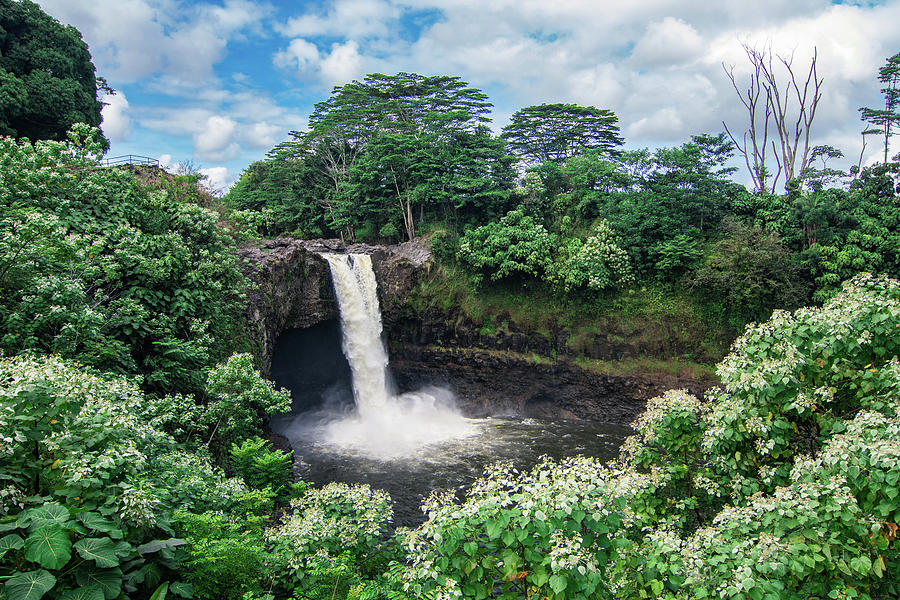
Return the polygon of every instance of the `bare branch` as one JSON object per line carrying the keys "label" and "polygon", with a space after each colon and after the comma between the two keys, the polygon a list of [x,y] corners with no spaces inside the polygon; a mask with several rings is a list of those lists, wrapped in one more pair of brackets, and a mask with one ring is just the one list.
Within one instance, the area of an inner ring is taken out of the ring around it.
{"label": "bare branch", "polygon": [[[814,49],[808,73],[802,89],[794,72],[794,56],[775,55],[769,45],[759,49],[741,43],[752,69],[748,88],[742,90],[737,84],[733,67],[724,69],[749,117],[749,126],[741,146],[726,125],[726,131],[739,152],[743,155],[757,192],[774,191],[781,174],[785,175],[785,183],[803,173],[810,164],[810,134],[818,103],[821,98],[821,85],[823,81],[817,75],[817,53]],[[779,168],[771,182],[771,189],[768,184],[770,175],[766,169],[767,154],[770,149],[769,131],[770,125],[773,131],[771,149]],[[779,82],[780,69],[787,71],[787,83]]]}

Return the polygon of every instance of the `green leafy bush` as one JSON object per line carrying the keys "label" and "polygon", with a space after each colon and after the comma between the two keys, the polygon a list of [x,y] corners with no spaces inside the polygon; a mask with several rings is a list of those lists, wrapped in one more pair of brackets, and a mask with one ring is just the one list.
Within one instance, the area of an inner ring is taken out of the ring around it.
{"label": "green leafy bush", "polygon": [[346,565],[351,571],[372,577],[378,573],[370,572],[373,565],[385,564],[392,556],[387,532],[393,513],[390,497],[384,491],[371,489],[368,485],[350,485],[332,482],[322,488],[308,490],[302,497],[291,501],[292,513],[281,526],[270,530],[267,535],[282,583],[289,589],[298,589],[300,594],[308,594],[310,589],[320,589],[324,579],[333,583],[337,574],[333,569],[344,570]]}
{"label": "green leafy bush", "polygon": [[555,263],[549,270],[547,279],[567,290],[579,288],[586,288],[593,291],[598,291],[630,285],[634,280],[627,253],[616,244],[615,236],[606,221],[600,220],[593,228],[589,237],[583,242],[576,238],[567,240],[564,259]]}
{"label": "green leafy bush", "polygon": [[493,466],[460,503],[453,494],[433,495],[425,506],[430,520],[405,537],[411,563],[403,578],[411,594],[474,598],[749,598],[753,599],[886,598],[900,594],[900,551],[897,544],[900,484],[900,281],[860,274],[823,307],[776,313],[767,323],[750,326],[718,368],[723,385],[700,400],[681,390],[650,401],[646,411],[633,425],[636,433],[625,442],[619,461],[605,466],[584,457],[544,462],[523,475],[507,466]]}
{"label": "green leafy bush", "polygon": [[76,589],[90,597],[116,598],[120,593],[157,587],[163,577],[172,578],[177,565],[175,551],[183,542],[174,539],[154,540],[155,536],[172,534],[156,477],[147,471],[154,455],[172,445],[172,439],[143,422],[138,411],[143,395],[135,384],[122,379],[98,375],[56,357],[0,357],[0,507],[4,516],[0,520],[0,577],[6,577],[5,590],[10,599],[38,599],[51,590],[56,596]]}
{"label": "green leafy bush", "polygon": [[230,448],[230,464],[233,471],[251,487],[256,488],[268,487],[277,493],[283,492],[292,479],[293,458],[291,454],[280,450],[272,450],[268,441],[257,436],[246,440],[240,445],[233,443]]}
{"label": "green leafy bush", "polygon": [[768,318],[774,308],[790,309],[799,305],[809,298],[809,288],[801,274],[798,257],[790,253],[782,244],[777,234],[757,228],[749,228],[734,220],[726,220],[723,226],[724,236],[712,245],[693,277],[693,284],[703,290],[710,299],[720,299],[727,307],[729,319],[733,327],[739,328],[749,321],[759,321]]}
{"label": "green leafy bush", "polygon": [[479,279],[485,274],[492,281],[510,278],[542,278],[550,266],[555,242],[554,237],[539,223],[532,217],[525,214],[521,207],[510,212],[500,220],[466,232],[460,241],[457,256],[459,260],[474,272]]}
{"label": "green leafy bush", "polygon": [[187,556],[183,564],[186,580],[193,586],[194,598],[214,600],[221,598],[231,600],[240,600],[248,593],[258,593],[271,587],[271,576],[267,567],[270,557],[266,550],[263,535],[263,520],[251,514],[228,516],[221,513],[205,512],[201,514],[180,511],[175,514],[176,528],[187,540]]}
{"label": "green leafy bush", "polygon": [[218,214],[203,207],[195,186],[191,193],[157,173],[162,183],[143,183],[128,168],[101,168],[98,162],[103,150],[97,130],[76,124],[66,142],[31,142],[0,137],[0,348],[7,353],[33,352],[56,353],[111,372],[144,375],[144,388],[159,392],[199,392],[203,386],[202,373],[242,343],[242,312],[246,281],[239,270],[230,236],[218,227]]}
{"label": "green leafy bush", "polygon": [[290,411],[290,393],[283,389],[276,389],[271,382],[263,378],[253,365],[253,360],[250,354],[236,354],[209,372],[206,389],[207,401],[203,412],[199,418],[200,424],[208,428],[207,445],[214,444],[218,448],[227,448],[229,443],[241,441],[250,437],[262,427],[260,411],[266,414],[282,413]]}

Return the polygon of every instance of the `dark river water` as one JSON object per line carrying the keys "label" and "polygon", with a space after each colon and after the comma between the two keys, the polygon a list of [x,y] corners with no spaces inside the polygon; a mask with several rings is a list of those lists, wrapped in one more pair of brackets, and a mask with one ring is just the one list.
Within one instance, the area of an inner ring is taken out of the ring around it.
{"label": "dark river water", "polygon": [[[295,452],[295,472],[301,479],[318,484],[333,482],[365,483],[388,492],[394,501],[395,525],[415,525],[424,521],[421,503],[431,491],[453,489],[461,493],[479,476],[486,465],[500,460],[509,461],[520,469],[531,468],[543,454],[558,458],[580,454],[607,460],[617,456],[619,447],[631,430],[627,427],[588,421],[544,420],[507,415],[481,419],[466,419],[450,412],[426,422],[406,418],[406,412],[415,412],[421,398],[413,393],[407,401],[413,408],[405,408],[366,429],[355,423],[349,366],[341,351],[340,329],[336,321],[308,329],[287,332],[280,338],[274,353],[272,373],[276,383],[291,390],[294,403],[294,413],[271,419],[272,430],[290,439]],[[430,390],[424,396],[432,404],[436,396],[443,411],[452,402],[450,391]],[[405,437],[412,439],[400,452],[380,452],[383,444]],[[453,423],[448,434],[444,421]],[[345,434],[347,421],[351,424],[350,434]]]}

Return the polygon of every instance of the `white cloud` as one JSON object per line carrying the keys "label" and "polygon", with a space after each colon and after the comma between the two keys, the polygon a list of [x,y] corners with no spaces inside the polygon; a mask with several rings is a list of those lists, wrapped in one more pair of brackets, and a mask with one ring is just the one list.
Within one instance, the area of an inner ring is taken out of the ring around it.
{"label": "white cloud", "polygon": [[177,163],[174,160],[172,155],[167,153],[168,154],[163,154],[158,157],[159,164],[161,168],[167,171],[173,171]]}
{"label": "white cloud", "polygon": [[236,177],[230,173],[228,168],[221,166],[205,168],[199,170],[200,174],[207,177],[203,184],[209,191],[216,195],[224,193],[235,183]]}
{"label": "white cloud", "polygon": [[274,54],[273,62],[278,67],[291,70],[295,70],[299,73],[309,73],[317,69],[321,60],[319,51],[316,45],[301,38],[298,38],[291,41],[287,48]]}
{"label": "white cloud", "polygon": [[111,142],[125,141],[132,132],[132,124],[131,119],[128,113],[129,104],[124,93],[119,92],[113,95],[107,95],[102,99],[106,104],[102,110],[102,118],[101,129]]}
{"label": "white cloud", "polygon": [[322,82],[328,85],[340,85],[348,82],[362,74],[362,60],[357,42],[352,40],[342,44],[334,44],[329,54],[322,59],[320,66],[321,78]]}
{"label": "white cloud", "polygon": [[235,137],[237,130],[237,123],[232,119],[214,114],[207,119],[202,129],[193,135],[193,139],[196,156],[201,159],[217,161],[230,160],[239,154],[240,148],[235,141]]}
{"label": "white cloud", "polygon": [[324,87],[329,88],[347,83],[363,74],[375,62],[361,55],[359,42],[352,40],[342,43],[333,43],[328,53],[322,54],[316,45],[302,38],[291,40],[288,47],[275,53],[272,60],[277,67],[285,69],[300,77],[313,77]]}
{"label": "white cloud", "polygon": [[658,110],[652,114],[637,121],[631,124],[625,129],[626,136],[640,138],[650,136],[665,140],[679,136],[684,129],[684,124],[680,114],[676,109],[667,107]]}
{"label": "white cloud", "polygon": [[389,23],[400,16],[401,10],[396,4],[385,0],[335,0],[329,10],[316,13],[306,13],[289,19],[285,25],[278,27],[279,31],[287,37],[337,36],[357,38],[388,35],[391,30]]}
{"label": "white cloud", "polygon": [[75,25],[89,42],[94,62],[99,72],[112,81],[127,83],[160,76],[175,82],[189,82],[194,85],[213,78],[213,66],[224,59],[228,42],[241,37],[243,31],[257,29],[261,20],[270,13],[266,6],[245,0],[225,0],[223,5],[208,3],[189,3],[178,0],[93,0],[89,2],[72,2],[68,0],[42,0],[41,7],[63,22]]}
{"label": "white cloud", "polygon": [[270,149],[278,142],[280,136],[284,136],[287,132],[281,127],[265,122],[258,122],[249,125],[244,128],[242,132],[241,137],[250,147],[255,148]]}
{"label": "white cloud", "polygon": [[699,57],[704,47],[703,40],[697,31],[686,22],[668,15],[662,21],[650,23],[644,35],[636,44],[631,56],[636,66],[644,68],[653,67],[670,67],[692,61]]}
{"label": "white cloud", "polygon": [[[740,131],[747,117],[721,67],[734,62],[739,77],[747,76],[739,40],[771,44],[779,52],[796,54],[796,65],[804,65],[813,46],[819,49],[819,73],[825,80],[813,142],[839,145],[854,163],[859,152],[858,107],[880,104],[876,71],[897,49],[896,23],[900,21],[900,0],[837,6],[829,0],[720,0],[638,0],[610,3],[587,0],[330,0],[304,3],[280,3],[279,24],[267,19],[267,0],[124,0],[42,0],[41,5],[56,17],[81,29],[100,71],[116,87],[139,81],[140,91],[128,88],[129,107],[107,107],[105,126],[115,131],[117,116],[129,117],[136,133],[143,128],[193,141],[197,157],[220,164],[246,148],[263,148],[292,129],[302,129],[316,93],[327,96],[327,89],[374,71],[457,75],[489,93],[497,106],[495,128],[518,108],[543,102],[575,102],[615,110],[630,146],[682,143],[695,133],[721,131],[723,119]],[[250,49],[270,44],[258,70],[242,62],[233,73],[221,68],[232,46],[252,34]],[[263,91],[261,87],[273,84],[272,65],[300,78],[302,84]],[[139,91],[160,94],[169,99],[141,105]],[[871,139],[866,159],[879,150]],[[266,39],[266,28],[282,35]]]}

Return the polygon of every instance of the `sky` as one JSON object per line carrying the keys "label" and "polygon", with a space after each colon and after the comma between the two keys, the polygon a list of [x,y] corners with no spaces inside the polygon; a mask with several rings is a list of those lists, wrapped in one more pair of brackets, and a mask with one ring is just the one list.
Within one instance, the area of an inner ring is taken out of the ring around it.
{"label": "sky", "polygon": [[[224,192],[247,167],[293,131],[304,129],[314,104],[327,98],[333,88],[372,73],[414,72],[429,75],[455,75],[487,93],[494,105],[492,128],[499,131],[518,108],[544,103],[569,102],[614,110],[629,149],[680,145],[696,134],[722,132],[724,120],[739,138],[747,126],[747,114],[723,69],[732,67],[741,88],[749,81],[749,66],[741,45],[770,46],[778,54],[792,58],[797,74],[805,77],[814,48],[823,91],[812,129],[813,144],[829,144],[842,150],[848,158],[834,168],[857,163],[861,150],[859,107],[883,104],[876,75],[886,58],[900,52],[900,1],[754,0],[236,0],[36,0],[49,15],[80,30],[91,51],[97,71],[117,93],[105,98],[102,128],[111,142],[110,156],[135,154],[159,158],[166,166],[187,161],[209,177],[210,187]],[[863,163],[877,161],[879,152],[877,140],[870,138]]]}

